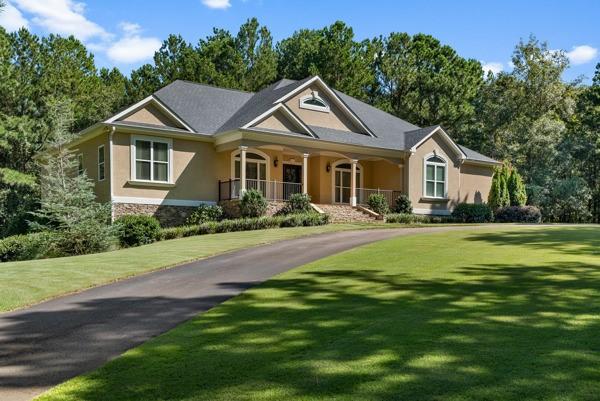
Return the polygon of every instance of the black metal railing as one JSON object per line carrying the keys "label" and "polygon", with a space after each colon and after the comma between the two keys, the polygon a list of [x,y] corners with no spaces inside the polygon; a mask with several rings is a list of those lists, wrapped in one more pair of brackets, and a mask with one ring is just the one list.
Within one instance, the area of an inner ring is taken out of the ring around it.
{"label": "black metal railing", "polygon": [[[248,190],[253,189],[259,191],[267,200],[274,201],[287,201],[291,195],[297,193],[302,193],[302,183],[297,183],[276,181],[272,181],[252,179],[246,179],[246,189]],[[227,200],[238,199],[240,194],[241,187],[241,183],[240,179],[229,179],[231,180],[219,181],[219,201]]]}

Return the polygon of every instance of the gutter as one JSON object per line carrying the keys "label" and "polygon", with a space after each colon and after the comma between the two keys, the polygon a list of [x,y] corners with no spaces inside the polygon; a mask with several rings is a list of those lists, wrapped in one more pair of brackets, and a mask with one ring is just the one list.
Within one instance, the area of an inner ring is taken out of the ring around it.
{"label": "gutter", "polygon": [[109,132],[109,164],[110,174],[109,181],[110,197],[111,219],[111,223],[115,221],[114,210],[114,199],[113,188],[114,184],[113,153],[113,136],[116,131],[116,127],[113,125]]}

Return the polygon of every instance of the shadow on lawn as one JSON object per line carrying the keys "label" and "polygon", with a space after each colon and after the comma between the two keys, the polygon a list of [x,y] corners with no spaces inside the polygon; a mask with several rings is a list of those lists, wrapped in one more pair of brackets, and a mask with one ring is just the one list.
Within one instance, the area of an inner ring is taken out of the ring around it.
{"label": "shadow on lawn", "polygon": [[[404,274],[390,274],[370,265],[361,270],[337,269],[299,272],[292,278],[276,278],[126,355],[87,377],[83,386],[75,387],[65,394],[74,400],[116,400],[160,399],[179,400],[289,399],[390,400],[502,400],[549,399],[592,400],[600,393],[600,265],[566,262],[559,265],[524,266],[520,265],[480,264],[461,267],[462,279],[418,280]],[[544,235],[538,235],[533,246],[562,247],[558,244],[543,243]],[[245,283],[223,283],[224,286],[241,286]]]}
{"label": "shadow on lawn", "polygon": [[596,225],[585,226],[580,224],[579,226],[567,227],[556,226],[546,230],[510,230],[498,232],[475,233],[466,239],[473,241],[491,243],[495,245],[517,245],[535,249],[545,249],[569,254],[582,255],[600,255],[600,227]]}

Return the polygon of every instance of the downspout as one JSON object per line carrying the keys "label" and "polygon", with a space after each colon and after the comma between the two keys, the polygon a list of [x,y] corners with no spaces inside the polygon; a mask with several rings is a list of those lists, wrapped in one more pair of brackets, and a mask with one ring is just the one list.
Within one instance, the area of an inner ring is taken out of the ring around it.
{"label": "downspout", "polygon": [[116,130],[116,126],[112,126],[109,135],[109,161],[110,177],[109,181],[110,197],[111,219],[111,223],[114,222],[114,207],[113,198],[114,200],[113,189],[114,174],[113,163],[113,135]]}

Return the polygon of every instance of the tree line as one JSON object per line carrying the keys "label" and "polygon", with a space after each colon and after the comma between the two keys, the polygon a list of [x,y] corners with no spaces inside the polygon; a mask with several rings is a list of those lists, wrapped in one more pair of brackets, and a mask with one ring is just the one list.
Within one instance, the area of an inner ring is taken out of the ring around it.
{"label": "tree line", "polygon": [[98,68],[91,53],[76,38],[51,35],[40,37],[24,29],[10,34],[0,28],[0,236],[27,231],[27,222],[40,205],[40,168],[34,156],[53,142],[54,105],[68,103],[71,109],[73,132],[82,129],[147,96],[164,85],[180,79],[246,91],[257,91],[281,78],[299,79],[318,74],[331,86],[399,117],[421,126],[441,124],[454,139],[468,147],[509,163],[521,173],[526,185],[529,203],[541,207],[546,221],[600,221],[600,63],[591,85],[583,85],[580,80],[565,82],[560,78],[569,65],[565,53],[551,50],[533,36],[516,44],[512,59],[513,71],[486,75],[479,61],[462,57],[453,48],[426,34],[393,33],[357,42],[351,27],[340,21],[320,29],[302,29],[275,44],[268,28],[252,18],[242,25],[236,34],[215,27],[211,35],[193,44],[176,35],[170,35],[155,54],[152,63],[143,65],[126,76],[116,68]]}

